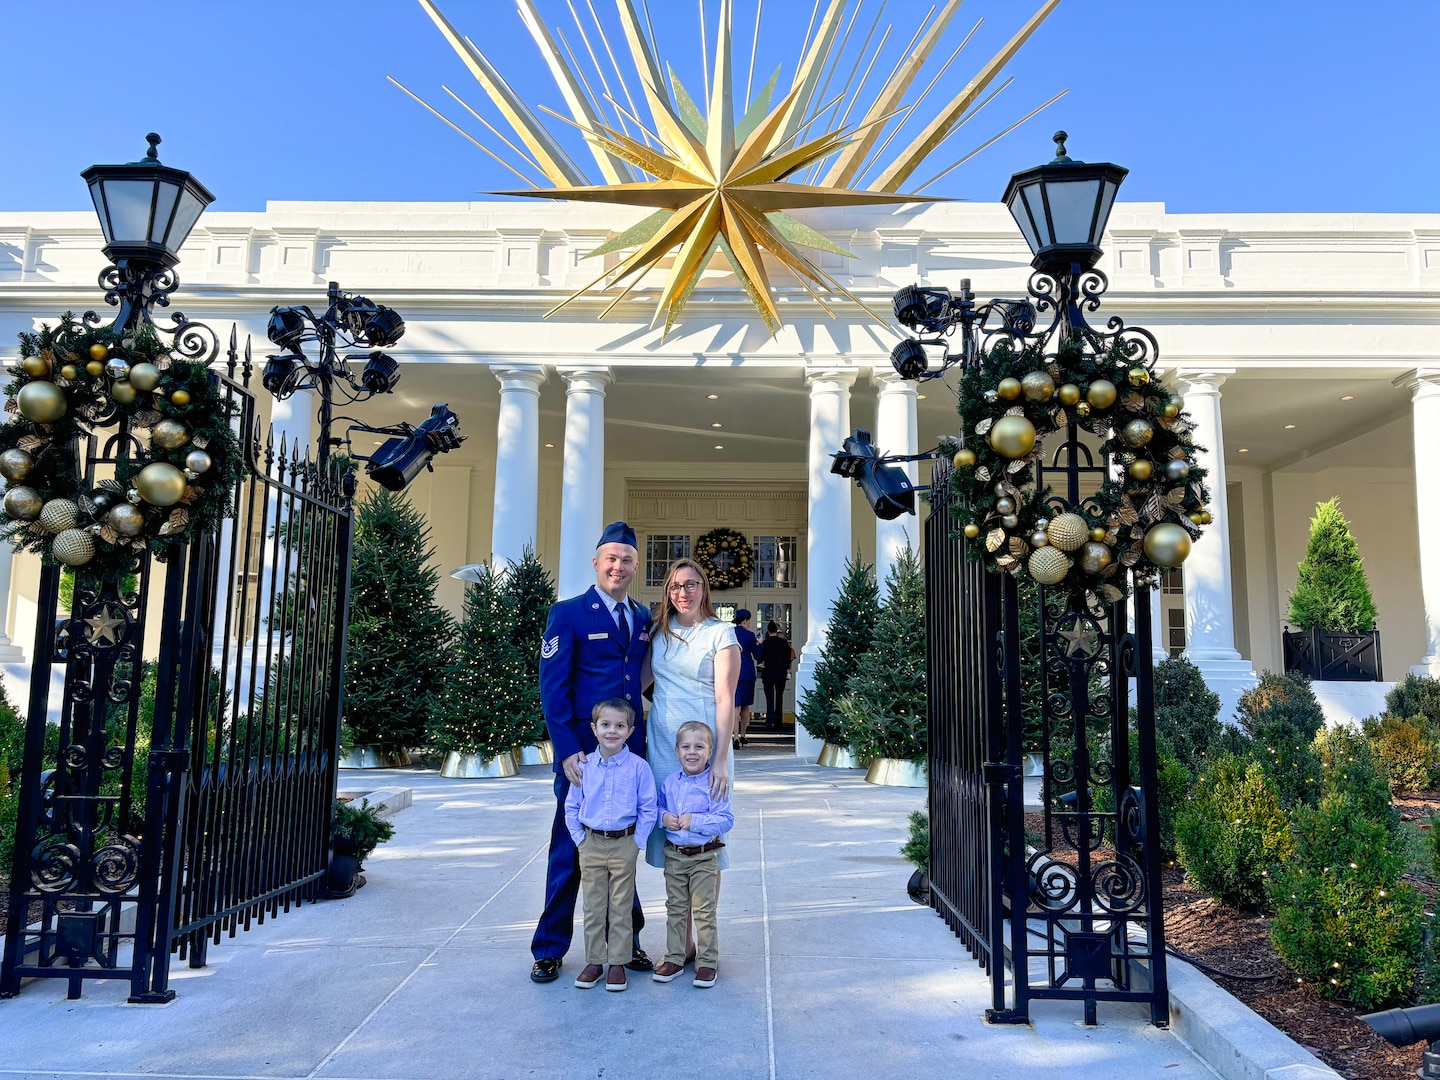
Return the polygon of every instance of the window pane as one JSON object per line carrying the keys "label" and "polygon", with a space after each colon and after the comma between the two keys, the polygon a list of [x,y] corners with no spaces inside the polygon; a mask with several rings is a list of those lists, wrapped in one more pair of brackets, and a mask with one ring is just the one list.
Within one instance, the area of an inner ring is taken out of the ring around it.
{"label": "window pane", "polygon": [[755,588],[798,588],[798,571],[796,565],[796,556],[798,548],[798,538],[793,536],[759,536],[754,539],[753,547],[754,565],[751,582]]}
{"label": "window pane", "polygon": [[686,535],[653,535],[647,538],[646,553],[646,570],[645,585],[651,587],[663,586],[670,565],[676,560],[690,556],[690,537]]}

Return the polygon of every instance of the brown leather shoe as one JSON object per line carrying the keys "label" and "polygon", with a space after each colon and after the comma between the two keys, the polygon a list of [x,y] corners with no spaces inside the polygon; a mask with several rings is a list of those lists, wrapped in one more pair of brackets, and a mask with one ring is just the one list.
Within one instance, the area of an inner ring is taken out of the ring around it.
{"label": "brown leather shoe", "polygon": [[612,992],[624,992],[627,987],[627,979],[625,967],[621,965],[610,965],[606,981],[606,990]]}
{"label": "brown leather shoe", "polygon": [[597,964],[589,964],[578,975],[574,984],[577,988],[586,989],[594,988],[604,977],[604,968]]}
{"label": "brown leather shoe", "polygon": [[652,974],[653,981],[661,983],[668,983],[683,972],[683,966],[666,961],[655,968]]}
{"label": "brown leather shoe", "polygon": [[714,986],[717,978],[717,971],[714,967],[696,967],[695,976],[692,985],[699,988],[708,988]]}

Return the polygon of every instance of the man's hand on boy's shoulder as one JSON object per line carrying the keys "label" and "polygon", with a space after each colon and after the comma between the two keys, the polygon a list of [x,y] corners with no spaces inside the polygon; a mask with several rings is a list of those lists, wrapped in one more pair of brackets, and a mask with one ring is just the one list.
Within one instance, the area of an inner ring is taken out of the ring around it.
{"label": "man's hand on boy's shoulder", "polygon": [[582,782],[583,772],[583,764],[585,755],[582,750],[566,758],[562,763],[562,768],[565,775],[570,784],[579,786]]}

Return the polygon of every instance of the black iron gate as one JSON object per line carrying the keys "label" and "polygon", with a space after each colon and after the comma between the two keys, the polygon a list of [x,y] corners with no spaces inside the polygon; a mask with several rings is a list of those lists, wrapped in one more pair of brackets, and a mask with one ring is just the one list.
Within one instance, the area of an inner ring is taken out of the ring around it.
{"label": "black iron gate", "polygon": [[[234,491],[231,516],[215,534],[197,536],[165,564],[142,555],[133,581],[100,583],[77,571],[70,610],[60,613],[61,568],[46,565],[42,575],[0,996],[13,996],[27,977],[66,978],[73,998],[85,979],[128,979],[131,1002],[167,1002],[171,954],[203,967],[207,943],[320,893],[329,857],[342,696],[353,480],[346,462],[317,467],[305,447],[275,440],[256,415],[249,342],[240,354],[233,329],[226,362],[211,374],[224,398],[236,406],[234,424],[247,458],[246,478]],[[123,423],[92,434],[78,453],[84,477],[93,485],[134,442]],[[175,317],[176,352],[193,357],[214,357],[217,347],[207,329]],[[57,726],[49,723],[48,704],[53,665],[64,664],[64,693]]]}

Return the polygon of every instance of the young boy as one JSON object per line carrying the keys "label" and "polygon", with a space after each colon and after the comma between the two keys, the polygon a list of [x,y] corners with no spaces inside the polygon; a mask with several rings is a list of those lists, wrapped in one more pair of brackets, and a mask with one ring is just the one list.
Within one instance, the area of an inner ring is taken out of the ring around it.
{"label": "young boy", "polygon": [[654,969],[652,979],[666,984],[682,972],[686,954],[689,923],[693,914],[696,942],[694,987],[707,988],[716,984],[718,960],[717,898],[719,885],[718,850],[725,846],[720,837],[733,827],[733,814],[728,796],[717,800],[711,795],[709,765],[714,750],[712,730],[703,722],[689,721],[677,730],[676,751],[682,768],[665,779],[660,794],[661,824],[666,831],[665,872],[667,899],[667,949],[664,961]]}
{"label": "young boy", "polygon": [[607,991],[626,990],[626,965],[633,958],[632,911],[637,856],[644,848],[657,820],[656,790],[652,770],[644,758],[632,754],[625,744],[636,722],[633,708],[621,698],[602,700],[592,710],[592,726],[599,748],[584,758],[581,783],[571,787],[565,803],[565,822],[578,850],[583,899],[586,966],[574,981],[577,988],[590,989],[605,978]]}

